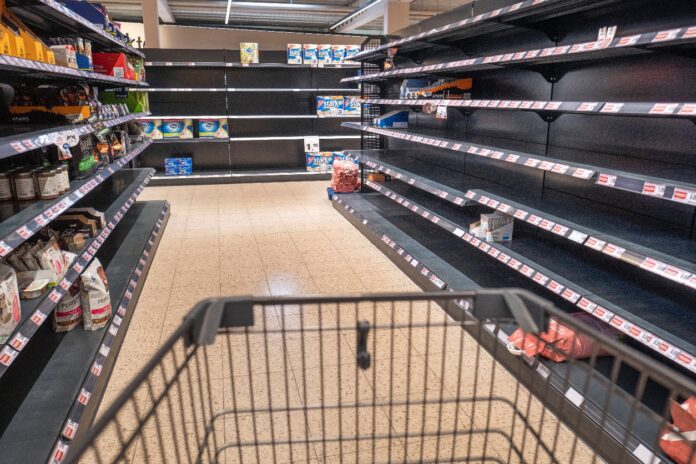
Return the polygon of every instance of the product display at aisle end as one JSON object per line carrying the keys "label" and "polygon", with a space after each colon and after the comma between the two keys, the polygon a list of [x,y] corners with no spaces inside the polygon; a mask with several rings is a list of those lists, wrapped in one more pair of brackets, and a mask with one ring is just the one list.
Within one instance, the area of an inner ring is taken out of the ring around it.
{"label": "product display at aisle end", "polygon": [[[696,13],[693,3],[677,0],[658,6],[651,2],[581,2],[523,2],[502,6],[479,1],[471,18],[465,10],[448,12],[431,29],[426,22],[396,38],[369,39],[353,59],[362,63],[360,73],[341,82],[361,84],[362,121],[341,124],[361,134],[361,150],[345,150],[345,157],[360,165],[360,195],[333,195],[334,207],[425,289],[458,291],[478,287],[514,287],[528,289],[613,338],[640,351],[670,369],[692,378],[696,373],[696,240],[696,166],[692,158],[696,101],[687,82],[692,79]],[[537,375],[538,394],[559,393],[556,414],[576,412],[581,433],[604,435],[609,455],[642,460],[655,456],[664,461],[689,462],[688,442],[668,439],[660,415],[682,431],[693,430],[670,405],[665,390],[655,383],[636,384],[637,373],[627,365],[616,371],[616,360],[609,357],[568,365],[513,324],[497,333],[504,349],[522,357],[519,368]],[[605,403],[614,381],[626,392],[645,391],[639,401],[656,416],[639,423],[627,422],[631,408],[620,401]],[[542,340],[563,344],[568,331],[551,321]],[[648,90],[639,81],[646,69],[664,76]]]}
{"label": "product display at aisle end", "polygon": [[150,115],[147,94],[127,93],[127,87],[146,87],[143,53],[132,46],[131,39],[120,31],[104,7],[84,2],[24,2],[0,1],[0,93],[2,97],[0,133],[0,257],[2,301],[0,324],[0,439],[3,462],[46,462],[58,440],[78,440],[93,420],[169,213],[167,202],[135,202],[154,174],[154,170],[136,167],[135,161],[153,142],[143,134],[138,119]]}
{"label": "product display at aisle end", "polygon": [[144,132],[154,143],[141,160],[141,165],[154,168],[159,172],[152,181],[157,185],[176,185],[239,182],[254,182],[329,179],[333,153],[340,154],[345,149],[358,148],[360,136],[340,124],[360,117],[359,86],[339,83],[341,79],[352,75],[358,65],[349,60],[358,49],[354,46],[313,46],[309,44],[288,44],[288,52],[260,49],[257,44],[240,44],[240,50],[146,49],[149,89],[130,89],[130,94],[148,94],[152,115],[140,119]]}

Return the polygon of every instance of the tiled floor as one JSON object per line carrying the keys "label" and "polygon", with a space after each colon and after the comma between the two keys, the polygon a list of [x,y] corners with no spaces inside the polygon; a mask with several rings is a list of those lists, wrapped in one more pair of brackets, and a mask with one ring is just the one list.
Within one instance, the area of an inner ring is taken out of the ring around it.
{"label": "tiled floor", "polygon": [[[148,409],[156,412],[122,457],[124,462],[195,462],[200,443],[210,442],[202,461],[214,461],[213,449],[223,449],[225,443],[248,443],[256,446],[231,447],[218,454],[218,462],[414,462],[450,460],[451,456],[491,457],[499,462],[548,461],[548,455],[527,430],[530,426],[549,441],[548,445],[561,462],[592,462],[591,452],[573,440],[572,435],[523,390],[518,383],[458,327],[442,326],[450,321],[438,307],[421,302],[413,307],[403,303],[396,305],[331,305],[303,307],[274,305],[256,308],[255,330],[267,333],[232,333],[219,337],[214,344],[196,352],[188,363],[182,362],[189,350],[178,343],[150,375],[147,388],[141,388],[118,417],[120,421],[102,435],[99,448],[109,454],[117,453]],[[173,211],[138,303],[103,403],[102,412],[169,337],[196,302],[210,296],[254,294],[270,296],[363,293],[382,291],[418,291],[417,287],[336,211],[326,198],[325,182],[305,182],[148,188],[140,199],[169,199]],[[356,368],[356,320],[364,319],[391,326],[373,331],[372,366],[364,371]],[[452,399],[492,394],[519,404],[525,414],[517,416],[506,401],[453,403]],[[176,384],[158,404],[159,396],[178,368],[183,367]],[[508,431],[502,434],[466,434],[467,429],[500,428]],[[212,413],[233,409],[237,414],[223,414],[213,420]],[[522,454],[511,451],[509,435]],[[378,439],[350,440],[360,436],[382,436]],[[413,327],[430,320],[431,329]],[[325,332],[309,332],[308,327],[323,327]],[[214,423],[205,441],[206,425]],[[442,434],[454,430],[463,435]],[[410,323],[412,328],[393,326]],[[356,408],[356,402],[371,406]]]}

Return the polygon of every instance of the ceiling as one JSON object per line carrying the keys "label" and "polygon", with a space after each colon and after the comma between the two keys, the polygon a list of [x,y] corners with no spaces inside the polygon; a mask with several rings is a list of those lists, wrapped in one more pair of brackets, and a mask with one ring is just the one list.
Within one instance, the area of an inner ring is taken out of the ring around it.
{"label": "ceiling", "polygon": [[[228,27],[236,27],[317,32],[327,32],[330,26],[372,0],[301,0],[297,1],[269,0],[238,1],[233,0]],[[214,26],[219,27],[224,26],[228,0],[159,0],[160,4],[167,4],[176,23],[186,25]],[[432,16],[471,2],[473,0],[415,0],[411,2],[410,17],[411,24],[417,23]],[[142,22],[142,11],[141,0],[100,0],[100,3],[105,4],[113,20],[118,21]],[[366,24],[351,32],[359,34],[380,34],[383,20],[379,19]]]}

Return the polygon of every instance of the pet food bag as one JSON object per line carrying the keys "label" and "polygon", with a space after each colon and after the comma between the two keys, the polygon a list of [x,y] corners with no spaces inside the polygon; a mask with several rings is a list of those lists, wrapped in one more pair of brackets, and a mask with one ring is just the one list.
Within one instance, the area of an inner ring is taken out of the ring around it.
{"label": "pet food bag", "polygon": [[0,343],[5,343],[16,327],[20,319],[21,314],[19,292],[16,274],[13,268],[4,264],[0,264]]}
{"label": "pet food bag", "polygon": [[112,311],[108,282],[105,272],[99,260],[95,258],[80,277],[81,295],[81,300],[83,319],[83,325],[86,330],[96,330],[106,326],[110,319]]}
{"label": "pet food bag", "polygon": [[331,182],[331,188],[337,193],[352,193],[359,189],[361,184],[359,167],[351,160],[336,160],[333,164],[333,170]]}
{"label": "pet food bag", "polygon": [[696,464],[696,397],[690,397],[684,403],[680,404],[670,399],[670,413],[672,417],[672,424],[661,431],[659,444],[661,449],[678,464]]}
{"label": "pet food bag", "polygon": [[54,331],[59,333],[69,331],[77,327],[83,321],[80,286],[79,282],[75,282],[68,290],[58,303],[54,311],[53,324]]}
{"label": "pet food bag", "polygon": [[[548,329],[537,337],[536,335],[525,333],[522,329],[518,329],[510,335],[508,349],[515,354],[523,354],[529,357],[537,356],[537,354],[556,362],[563,362],[569,357],[576,359],[583,359],[591,356],[596,346],[595,340],[582,333],[578,333],[573,329],[560,323],[552,318],[549,322]],[[605,323],[584,312],[570,314],[578,320],[583,322],[596,331],[598,336],[609,338],[618,338],[619,333]],[[598,357],[608,354],[600,348],[597,352]]]}

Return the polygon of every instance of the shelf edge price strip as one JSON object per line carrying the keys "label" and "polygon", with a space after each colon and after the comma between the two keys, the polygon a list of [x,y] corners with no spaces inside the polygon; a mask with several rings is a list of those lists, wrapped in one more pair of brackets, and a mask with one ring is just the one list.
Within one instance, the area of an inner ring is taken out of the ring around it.
{"label": "shelf edge price strip", "polygon": [[[383,242],[393,250],[422,275],[427,278],[434,285],[441,290],[444,290],[447,286],[446,282],[438,276],[421,262],[410,254],[405,251],[405,249],[387,235],[376,229],[369,223],[368,219],[356,212],[354,209],[350,208],[351,214],[359,218],[363,224],[375,234],[379,236]],[[334,200],[339,204],[344,205],[344,209],[349,210],[349,204],[345,204],[338,194],[333,196]]]}
{"label": "shelf edge price strip", "polygon": [[[43,147],[53,145],[57,135],[72,135],[83,136],[97,131],[95,124],[86,124],[68,128],[65,128],[37,136],[19,139],[3,143],[0,150],[0,156],[5,157],[16,155]],[[102,121],[105,127],[111,127],[149,115],[148,113],[142,112],[126,115],[115,119]]]}

